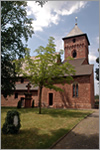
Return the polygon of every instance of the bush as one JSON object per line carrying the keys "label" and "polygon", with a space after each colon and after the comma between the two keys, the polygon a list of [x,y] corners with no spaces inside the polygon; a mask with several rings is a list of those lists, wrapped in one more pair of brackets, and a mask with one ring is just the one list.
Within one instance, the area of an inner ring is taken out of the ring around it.
{"label": "bush", "polygon": [[34,99],[32,102],[32,108],[34,108]]}
{"label": "bush", "polygon": [[21,108],[21,104],[22,104],[21,100],[19,100],[17,106],[17,108]]}
{"label": "bush", "polygon": [[99,105],[99,101],[95,101],[95,104],[98,105]]}
{"label": "bush", "polygon": [[21,126],[20,121],[19,112],[18,112],[14,110],[10,111],[9,112],[8,110],[7,115],[5,119],[5,123],[3,124],[2,131],[4,134],[14,134],[18,133],[19,130]]}
{"label": "bush", "polygon": [[98,110],[99,106],[99,100],[96,100],[95,103],[95,108],[97,108]]}
{"label": "bush", "polygon": [[95,95],[95,99],[99,99],[99,95]]}

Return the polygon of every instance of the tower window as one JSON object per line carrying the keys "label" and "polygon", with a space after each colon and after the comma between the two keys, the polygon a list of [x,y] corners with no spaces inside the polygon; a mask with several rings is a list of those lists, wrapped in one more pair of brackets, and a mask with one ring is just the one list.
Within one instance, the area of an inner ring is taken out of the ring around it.
{"label": "tower window", "polygon": [[72,55],[74,59],[77,55],[77,53],[75,49],[72,54]]}
{"label": "tower window", "polygon": [[74,44],[76,41],[76,39],[71,40],[73,41]]}

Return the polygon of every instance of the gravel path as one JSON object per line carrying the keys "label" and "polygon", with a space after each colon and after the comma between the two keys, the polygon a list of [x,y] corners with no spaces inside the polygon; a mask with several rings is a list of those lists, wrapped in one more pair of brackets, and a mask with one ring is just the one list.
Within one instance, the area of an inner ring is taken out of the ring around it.
{"label": "gravel path", "polygon": [[74,129],[70,132],[60,141],[55,145],[51,148],[54,149],[99,149],[99,109],[95,109],[95,112],[94,113],[90,115],[79,123]]}

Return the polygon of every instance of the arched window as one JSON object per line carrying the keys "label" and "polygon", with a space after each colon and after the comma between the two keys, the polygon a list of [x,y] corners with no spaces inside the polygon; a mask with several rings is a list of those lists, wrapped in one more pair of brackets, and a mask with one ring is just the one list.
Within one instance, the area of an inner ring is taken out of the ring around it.
{"label": "arched window", "polygon": [[78,97],[78,84],[76,84],[76,97]]}
{"label": "arched window", "polygon": [[73,97],[78,97],[78,84],[73,84]]}
{"label": "arched window", "polygon": [[73,84],[73,97],[75,97],[75,84]]}
{"label": "arched window", "polygon": [[77,53],[75,49],[72,54],[72,55],[74,59],[77,55]]}

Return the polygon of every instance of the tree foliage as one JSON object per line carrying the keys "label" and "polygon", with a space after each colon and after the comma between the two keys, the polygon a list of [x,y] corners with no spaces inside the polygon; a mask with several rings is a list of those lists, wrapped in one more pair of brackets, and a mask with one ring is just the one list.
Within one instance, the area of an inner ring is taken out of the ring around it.
{"label": "tree foliage", "polygon": [[37,5],[40,5],[42,8],[43,6],[47,1],[37,1],[35,2],[39,4]]}
{"label": "tree foliage", "polygon": [[[29,78],[30,82],[35,86],[38,86],[39,88],[39,109],[40,107],[39,113],[41,113],[41,100],[42,88],[44,87],[56,90],[57,91],[62,91],[62,89],[56,86],[56,83],[62,83],[60,84],[71,83],[69,82],[73,79],[71,75],[72,75],[76,72],[75,71],[72,65],[69,64],[67,60],[67,62],[63,64],[59,61],[60,55],[62,52],[61,50],[60,53],[56,53],[55,46],[56,46],[54,43],[54,38],[52,37],[50,37],[48,41],[48,43],[46,47],[41,46],[37,49],[34,51],[38,54],[37,55],[34,60],[29,57],[29,55],[24,58],[26,59],[21,59],[18,61],[16,61],[16,71],[19,72],[25,77]],[[17,64],[24,64],[23,67],[19,68],[19,65]]]}
{"label": "tree foliage", "polygon": [[95,96],[95,99],[99,100],[97,99],[99,99],[99,95],[97,93]]}
{"label": "tree foliage", "polygon": [[14,59],[24,57],[26,53],[26,49],[27,45],[24,44],[22,40],[23,37],[27,43],[28,39],[28,38],[32,36],[33,32],[32,23],[32,19],[27,18],[27,14],[26,10],[27,2],[21,1],[1,1],[1,78],[2,78],[1,82],[1,86],[2,94],[3,94],[5,98],[6,96],[11,94],[12,92],[12,90],[13,88],[14,90],[16,77],[14,64],[12,62]]}
{"label": "tree foliage", "polygon": [[[98,63],[98,68],[96,68],[95,72],[96,74],[96,78],[99,82],[99,56],[96,60],[97,65]],[[98,51],[99,53],[99,48]]]}

